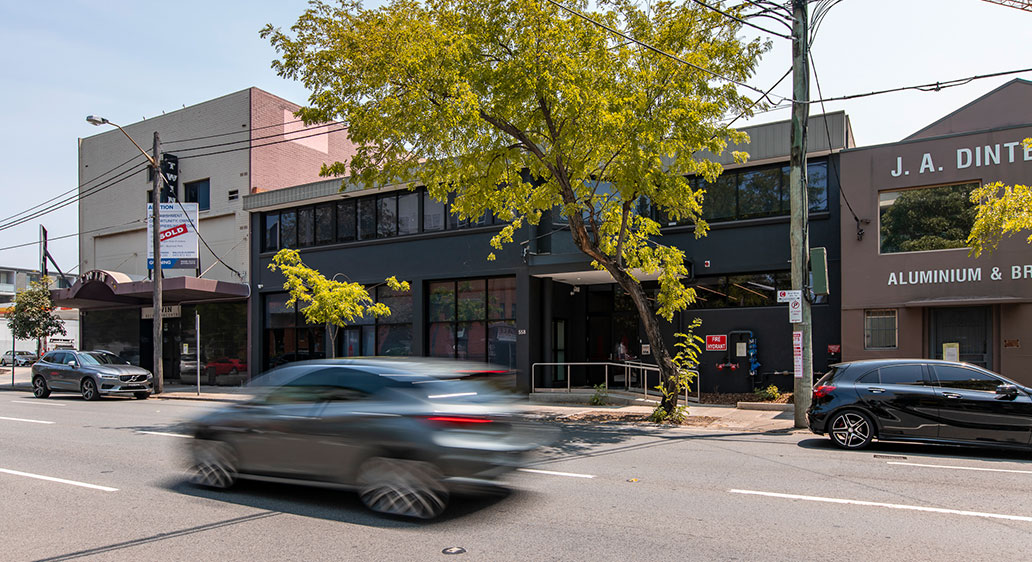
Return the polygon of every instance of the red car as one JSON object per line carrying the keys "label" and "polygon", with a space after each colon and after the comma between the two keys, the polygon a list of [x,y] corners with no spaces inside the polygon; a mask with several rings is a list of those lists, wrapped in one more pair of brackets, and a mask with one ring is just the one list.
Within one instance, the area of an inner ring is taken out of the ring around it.
{"label": "red car", "polygon": [[246,373],[248,369],[245,361],[233,358],[225,357],[207,362],[208,367],[214,367],[216,376],[225,375],[233,375],[241,373]]}

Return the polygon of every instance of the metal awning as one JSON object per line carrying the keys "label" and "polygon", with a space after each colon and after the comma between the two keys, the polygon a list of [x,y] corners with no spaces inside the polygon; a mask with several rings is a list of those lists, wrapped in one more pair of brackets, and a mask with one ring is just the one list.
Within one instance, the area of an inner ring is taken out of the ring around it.
{"label": "metal awning", "polygon": [[[151,280],[134,281],[125,273],[102,270],[93,270],[85,273],[69,288],[52,290],[51,294],[56,306],[75,308],[83,310],[121,306],[149,306],[152,302],[154,288]],[[162,279],[162,299],[164,305],[171,305],[187,302],[200,302],[233,299],[245,299],[251,294],[247,284],[183,276]]]}

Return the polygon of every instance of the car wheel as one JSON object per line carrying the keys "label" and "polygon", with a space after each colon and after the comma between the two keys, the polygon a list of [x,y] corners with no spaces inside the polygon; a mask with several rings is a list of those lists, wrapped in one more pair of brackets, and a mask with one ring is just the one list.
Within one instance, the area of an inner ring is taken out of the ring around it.
{"label": "car wheel", "polygon": [[150,393],[145,391],[142,391],[138,392],[134,392],[134,397],[141,400],[148,399],[150,395]]}
{"label": "car wheel", "polygon": [[862,449],[870,445],[874,437],[874,426],[869,417],[857,411],[846,411],[836,414],[831,420],[828,433],[834,443],[841,448],[852,450]]}
{"label": "car wheel", "polygon": [[81,393],[84,399],[88,401],[94,401],[99,399],[100,395],[95,382],[92,378],[87,377],[82,380],[81,385]]}
{"label": "car wheel", "polygon": [[39,399],[50,397],[51,391],[48,387],[43,376],[36,376],[32,382],[34,396]]}
{"label": "car wheel", "polygon": [[447,504],[449,494],[443,484],[440,472],[430,463],[408,460],[375,457],[365,461],[359,471],[358,482],[359,494],[362,502],[373,511],[393,515],[423,519],[432,519],[441,513]]}
{"label": "car wheel", "polygon": [[197,439],[194,443],[193,453],[194,463],[190,471],[190,481],[194,484],[211,488],[224,489],[231,487],[236,482],[237,472],[237,461],[235,453],[230,445],[220,441],[201,439]]}

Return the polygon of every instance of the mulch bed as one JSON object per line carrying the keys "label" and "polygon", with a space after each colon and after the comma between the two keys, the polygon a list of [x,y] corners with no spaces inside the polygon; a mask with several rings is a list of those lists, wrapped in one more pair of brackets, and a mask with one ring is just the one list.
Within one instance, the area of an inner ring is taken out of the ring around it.
{"label": "mulch bed", "polygon": [[700,405],[735,405],[739,402],[766,402],[788,404],[793,403],[792,393],[784,393],[776,400],[760,400],[755,393],[701,393]]}
{"label": "mulch bed", "polygon": [[[619,423],[649,423],[647,414],[632,412],[585,412],[573,414],[545,416],[543,419],[562,422]],[[688,416],[682,425],[705,427],[721,420],[717,417],[705,416]]]}

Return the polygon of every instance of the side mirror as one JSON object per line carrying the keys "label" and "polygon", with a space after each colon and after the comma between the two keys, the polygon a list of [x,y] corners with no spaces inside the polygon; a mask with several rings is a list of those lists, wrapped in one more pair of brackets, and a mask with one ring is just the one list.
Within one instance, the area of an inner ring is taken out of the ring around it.
{"label": "side mirror", "polygon": [[78,366],[76,361],[72,360],[73,361],[70,361],[66,364],[70,367],[75,368]]}
{"label": "side mirror", "polygon": [[996,390],[996,394],[998,398],[1005,399],[1015,399],[1018,395],[1018,391],[1015,385],[1006,384],[1002,384],[997,386]]}

